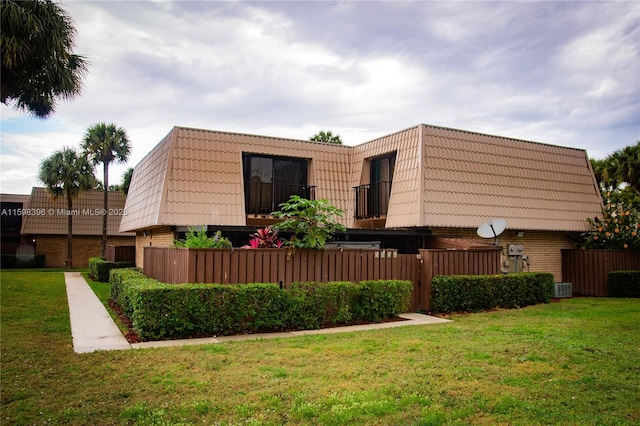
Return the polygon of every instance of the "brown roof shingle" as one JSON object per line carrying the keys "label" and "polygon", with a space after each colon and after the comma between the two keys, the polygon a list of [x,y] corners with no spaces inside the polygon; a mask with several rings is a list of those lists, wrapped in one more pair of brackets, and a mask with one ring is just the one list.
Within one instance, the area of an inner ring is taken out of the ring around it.
{"label": "brown roof shingle", "polygon": [[506,219],[509,227],[514,229],[561,230],[572,230],[579,231],[587,229],[586,218],[602,214],[599,192],[585,150],[575,149],[424,125],[424,141],[425,187],[423,224],[429,226],[466,227],[478,226],[486,220],[499,217]]}
{"label": "brown roof shingle", "polygon": [[[50,195],[46,188],[34,187],[29,200],[29,211],[43,214],[32,214],[24,216],[21,233],[27,235],[66,235],[68,221],[66,197],[62,196],[55,199]],[[73,200],[73,234],[89,236],[96,235],[102,235],[102,226],[103,190],[89,190],[81,192],[77,198]],[[125,207],[125,195],[118,191],[109,191],[109,204],[107,226],[107,235],[112,236],[134,236],[134,233],[119,231],[121,217],[126,216]]]}

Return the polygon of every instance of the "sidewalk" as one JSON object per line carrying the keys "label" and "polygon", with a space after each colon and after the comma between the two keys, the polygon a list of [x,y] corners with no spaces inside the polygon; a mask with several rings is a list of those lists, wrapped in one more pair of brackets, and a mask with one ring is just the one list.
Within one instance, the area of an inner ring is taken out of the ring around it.
{"label": "sidewalk", "polygon": [[74,349],[75,353],[84,353],[102,350],[132,349],[132,347],[122,334],[104,306],[100,301],[79,272],[64,272],[69,306],[71,327]]}
{"label": "sidewalk", "polygon": [[269,333],[175,340],[155,341],[130,344],[124,337],[103,305],[91,289],[79,272],[65,272],[65,278],[70,314],[74,351],[78,353],[85,353],[100,350],[112,350],[190,345],[246,340],[291,337],[320,334],[329,334],[428,324],[448,322],[451,320],[416,313],[409,313],[399,315],[406,320],[401,321],[311,330],[305,330],[289,332]]}

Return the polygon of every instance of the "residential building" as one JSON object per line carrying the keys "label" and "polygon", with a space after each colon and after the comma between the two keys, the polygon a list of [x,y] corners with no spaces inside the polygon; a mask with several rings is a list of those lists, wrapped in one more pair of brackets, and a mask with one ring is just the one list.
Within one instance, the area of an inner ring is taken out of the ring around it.
{"label": "residential building", "polygon": [[435,244],[434,236],[477,240],[472,244],[493,243],[477,236],[476,229],[487,221],[500,217],[507,221],[507,229],[498,239],[505,249],[505,268],[508,245],[522,245],[529,260],[526,266],[530,271],[548,271],[561,278],[561,249],[575,247],[572,239],[589,228],[585,218],[602,215],[602,202],[597,184],[585,150],[421,124],[354,146],[347,146],[273,137],[176,127],[136,166],[120,228],[120,232],[135,232],[137,265],[144,268],[143,249],[149,246],[168,246],[191,226],[206,226],[211,233],[219,229],[238,246],[246,244],[249,234],[259,227],[276,222],[270,213],[293,194],[314,198],[324,198],[346,213],[340,220],[349,230],[335,239],[346,241],[380,241],[381,248],[396,248],[402,253],[416,253]]}
{"label": "residential building", "polygon": [[28,213],[28,204],[30,196],[21,194],[0,194],[0,233],[1,245],[0,254],[32,254],[32,246],[27,242],[23,241],[20,231],[22,226],[23,214]]}
{"label": "residential building", "polygon": [[87,267],[89,257],[101,256],[103,214],[107,214],[107,245],[135,245],[135,232],[119,232],[120,219],[127,214],[125,207],[125,195],[118,191],[110,191],[108,209],[104,213],[103,204],[104,191],[100,190],[90,190],[81,192],[73,201],[72,211],[68,210],[65,196],[54,199],[44,187],[34,187],[30,196],[29,205],[30,214],[23,216],[21,233],[25,240],[32,242],[35,254],[45,254],[45,267],[64,267],[67,259],[67,242],[68,216],[73,215],[73,254],[73,267]]}

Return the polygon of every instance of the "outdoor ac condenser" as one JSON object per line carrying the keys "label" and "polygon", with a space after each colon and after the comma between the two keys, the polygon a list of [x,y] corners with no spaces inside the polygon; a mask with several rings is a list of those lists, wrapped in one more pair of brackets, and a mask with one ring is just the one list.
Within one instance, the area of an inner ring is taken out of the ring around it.
{"label": "outdoor ac condenser", "polygon": [[554,298],[570,298],[572,295],[572,284],[570,283],[555,283],[554,286]]}

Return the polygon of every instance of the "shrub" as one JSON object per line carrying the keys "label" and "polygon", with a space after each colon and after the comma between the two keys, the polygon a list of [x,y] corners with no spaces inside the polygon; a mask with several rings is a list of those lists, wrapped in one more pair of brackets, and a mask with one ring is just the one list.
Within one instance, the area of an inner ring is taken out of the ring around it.
{"label": "shrub", "polygon": [[270,226],[265,226],[267,227],[257,229],[257,231],[250,235],[250,244],[246,248],[278,248],[282,247],[283,243],[278,236],[278,230]]}
{"label": "shrub", "polygon": [[112,269],[110,272],[110,296],[123,310],[126,315],[130,316],[133,309],[129,300],[129,289],[126,287],[130,286],[136,282],[144,280],[150,280],[154,282],[159,283],[158,281],[147,277],[141,272],[135,269]]}
{"label": "shrub", "polygon": [[[124,313],[129,316],[137,333],[144,339],[182,338],[203,335],[228,335],[296,329],[316,329],[323,325],[347,323],[353,319],[376,321],[397,315],[408,307],[411,291],[411,283],[407,281],[369,281],[357,285],[349,282],[315,283],[293,283],[291,290],[282,289],[278,284],[166,284],[147,277],[137,270],[129,269],[115,269],[110,272],[111,296],[121,307]],[[367,314],[364,310],[372,308],[372,314]]]}
{"label": "shrub", "polygon": [[367,321],[378,322],[388,318],[395,317],[408,309],[411,301],[412,284],[410,281],[396,280],[380,280],[378,281],[362,281],[358,284],[359,290],[354,302],[354,319]]}
{"label": "shrub", "polygon": [[608,293],[610,297],[629,297],[636,298],[640,297],[640,271],[611,271],[608,275]]}
{"label": "shrub", "polygon": [[0,257],[0,267],[3,269],[13,269],[18,267],[18,259],[16,255],[10,254],[2,254]]}
{"label": "shrub", "polygon": [[223,237],[220,231],[216,232],[213,237],[208,237],[204,227],[198,229],[194,227],[189,227],[184,241],[180,240],[174,240],[174,247],[191,248],[231,248],[232,246],[231,242],[227,238]]}
{"label": "shrub", "polygon": [[337,220],[345,213],[331,204],[327,199],[310,200],[294,195],[287,202],[280,204],[280,210],[272,213],[274,217],[284,219],[284,221],[273,226],[278,230],[290,230],[294,232],[294,236],[284,244],[297,248],[323,249],[326,242],[331,239],[335,232],[343,232],[347,229]]}
{"label": "shrub", "polygon": [[433,278],[431,285],[431,308],[433,312],[451,312],[456,311],[473,312],[485,310],[495,307],[495,305],[491,298],[490,283],[488,276],[437,276]]}
{"label": "shrub", "polygon": [[18,255],[10,254],[2,254],[0,260],[0,268],[4,269],[23,268],[40,268],[44,267],[45,263],[45,255],[43,254],[30,255],[22,254]]}
{"label": "shrub", "polygon": [[305,309],[308,310],[311,317],[300,321],[300,323],[306,323],[306,328],[313,324],[310,328],[317,328],[324,325],[328,325],[351,322],[353,318],[353,311],[352,311],[354,300],[361,290],[357,285],[351,282],[330,282],[326,283],[310,282],[293,283],[291,291],[301,296],[301,291],[305,291],[304,296],[307,299],[304,304]]}
{"label": "shrub", "polygon": [[110,272],[112,269],[133,267],[135,263],[131,262],[113,262],[107,261],[100,257],[90,257],[88,263],[89,261],[89,270],[90,276],[94,279],[99,282],[108,282],[110,277]]}
{"label": "shrub", "polygon": [[517,274],[482,276],[438,276],[433,278],[431,285],[431,310],[435,313],[452,312],[456,311],[473,312],[488,310],[498,307],[507,308],[516,308],[541,303],[549,303],[553,295],[554,278],[552,274],[544,273],[521,273]]}

